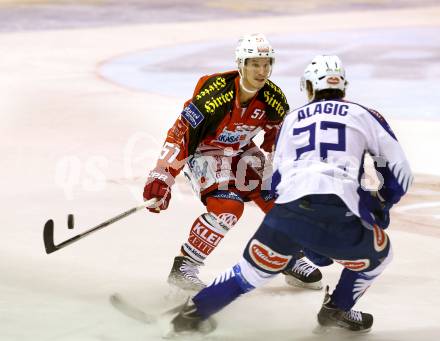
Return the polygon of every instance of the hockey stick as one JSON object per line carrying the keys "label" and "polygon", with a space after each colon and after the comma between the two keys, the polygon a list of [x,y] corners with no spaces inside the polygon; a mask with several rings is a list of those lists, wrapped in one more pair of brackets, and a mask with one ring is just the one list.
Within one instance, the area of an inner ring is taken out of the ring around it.
{"label": "hockey stick", "polygon": [[[43,231],[43,237],[46,253],[49,254],[65,247],[95,232],[128,216],[138,211],[154,204],[158,199],[154,198],[144,202],[142,205],[135,207],[109,219],[94,227],[57,245],[54,242],[54,223],[52,219],[49,220],[45,223]],[[73,216],[69,215],[68,224],[69,228],[73,228]]]}

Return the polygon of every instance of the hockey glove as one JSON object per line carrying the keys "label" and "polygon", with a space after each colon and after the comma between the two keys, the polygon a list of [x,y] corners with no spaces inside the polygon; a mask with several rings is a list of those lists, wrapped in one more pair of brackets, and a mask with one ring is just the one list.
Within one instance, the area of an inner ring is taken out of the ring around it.
{"label": "hockey glove", "polygon": [[377,203],[380,208],[377,208],[377,209],[373,211],[377,224],[383,229],[385,229],[389,226],[390,222],[390,215],[389,211],[392,205],[382,201],[376,192],[372,192],[374,193],[373,197],[375,198]]}
{"label": "hockey glove", "polygon": [[362,201],[363,201],[368,210],[374,215],[374,218],[377,225],[383,229],[385,229],[389,226],[390,222],[390,216],[389,211],[392,205],[388,204],[380,199],[377,192],[364,191],[361,188],[358,192]]}
{"label": "hockey glove", "polygon": [[168,208],[169,202],[171,199],[171,187],[174,183],[174,177],[168,172],[165,169],[156,167],[155,169],[150,172],[145,186],[143,194],[144,200],[149,200],[153,198],[157,198],[158,202],[151,206],[147,207],[150,212],[157,213]]}

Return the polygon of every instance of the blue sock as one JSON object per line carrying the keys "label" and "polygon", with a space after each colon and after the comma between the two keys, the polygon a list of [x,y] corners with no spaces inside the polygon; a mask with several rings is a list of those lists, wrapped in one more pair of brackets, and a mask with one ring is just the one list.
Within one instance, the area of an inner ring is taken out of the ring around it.
{"label": "blue sock", "polygon": [[336,287],[331,296],[331,302],[335,305],[340,309],[347,311],[351,309],[367,289],[375,278],[367,275],[363,272],[357,272],[344,269],[342,273],[339,281]]}
{"label": "blue sock", "polygon": [[204,319],[206,319],[220,310],[229,304],[241,295],[255,288],[242,276],[240,265],[236,264],[235,266],[220,275],[207,287],[202,290],[192,299],[197,308],[197,313]]}

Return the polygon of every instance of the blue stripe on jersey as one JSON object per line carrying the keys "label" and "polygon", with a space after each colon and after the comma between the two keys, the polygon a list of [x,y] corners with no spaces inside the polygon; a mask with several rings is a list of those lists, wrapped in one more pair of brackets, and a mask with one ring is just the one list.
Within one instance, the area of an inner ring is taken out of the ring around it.
{"label": "blue stripe on jersey", "polygon": [[383,176],[384,182],[382,186],[379,190],[380,195],[385,199],[387,203],[393,204],[397,203],[400,199],[406,192],[408,188],[412,181],[412,176],[405,171],[402,167],[398,167],[398,164],[393,165],[390,170],[390,165],[388,162],[386,167],[375,167],[378,172]]}
{"label": "blue stripe on jersey", "polygon": [[[283,127],[284,121],[281,124],[279,129],[275,138],[274,146],[274,150],[278,149],[277,148],[277,145],[281,131]],[[303,108],[314,102],[312,101],[300,107],[296,108],[295,109],[288,112],[286,116]]]}
{"label": "blue stripe on jersey", "polygon": [[[409,186],[412,182],[412,175],[408,172],[409,168],[405,168],[405,164],[396,164],[392,165],[388,162],[383,166],[379,167],[377,159],[373,155],[374,163],[375,172],[379,172],[383,179],[383,183],[381,183],[378,191],[384,202],[379,204],[379,199],[371,197],[371,192],[364,190],[360,185],[357,190],[360,199],[358,209],[361,218],[371,224],[375,223],[385,229],[389,223],[389,209],[400,200],[403,195],[407,192]],[[358,182],[361,183],[361,178],[364,172],[365,151],[361,160],[359,171]],[[383,213],[381,217],[378,217],[377,214],[372,214],[375,210]]]}
{"label": "blue stripe on jersey", "polygon": [[273,173],[272,177],[271,186],[270,192],[273,197],[277,199],[278,195],[276,191],[276,187],[278,186],[281,181],[281,175],[279,171],[277,170]]}

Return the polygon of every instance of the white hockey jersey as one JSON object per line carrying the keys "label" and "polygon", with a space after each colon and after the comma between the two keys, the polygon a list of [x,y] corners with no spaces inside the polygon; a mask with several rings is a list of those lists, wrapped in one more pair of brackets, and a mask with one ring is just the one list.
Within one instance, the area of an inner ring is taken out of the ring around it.
{"label": "white hockey jersey", "polygon": [[276,203],[286,203],[311,194],[337,194],[353,213],[371,224],[375,223],[373,215],[363,203],[362,197],[363,191],[360,185],[360,178],[363,172],[363,165],[365,152],[380,159],[375,169],[380,173],[383,180],[379,193],[389,207],[398,201],[406,192],[412,180],[411,170],[403,151],[394,134],[384,118],[377,112],[357,104],[343,100],[332,100],[330,101],[317,101],[295,110],[286,117],[279,134],[274,157],[274,171],[272,186],[277,196]]}

